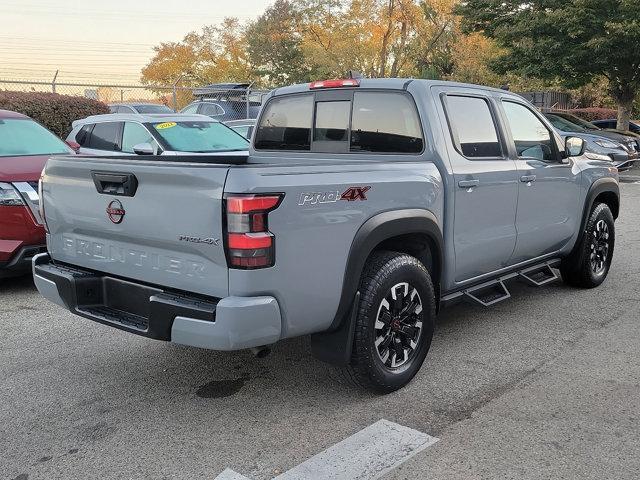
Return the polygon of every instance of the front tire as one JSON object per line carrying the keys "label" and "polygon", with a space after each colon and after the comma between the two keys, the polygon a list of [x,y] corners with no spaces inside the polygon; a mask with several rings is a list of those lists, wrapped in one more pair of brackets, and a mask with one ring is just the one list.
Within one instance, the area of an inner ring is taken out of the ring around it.
{"label": "front tire", "polygon": [[378,393],[390,393],[408,384],[419,370],[429,350],[434,330],[435,310],[435,298],[433,285],[429,273],[422,263],[410,255],[384,251],[374,253],[367,262],[360,283],[361,298],[357,314],[351,363],[346,368],[347,377],[360,386]]}
{"label": "front tire", "polygon": [[571,255],[562,261],[560,268],[563,281],[567,284],[581,288],[593,288],[598,286],[606,279],[611,265],[615,243],[615,225],[613,216],[608,206],[603,203],[598,203],[593,207],[587,223],[583,237]]}

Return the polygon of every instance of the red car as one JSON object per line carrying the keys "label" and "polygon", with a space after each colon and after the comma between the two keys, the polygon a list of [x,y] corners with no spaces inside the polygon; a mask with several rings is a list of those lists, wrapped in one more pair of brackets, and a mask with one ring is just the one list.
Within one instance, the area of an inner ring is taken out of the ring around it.
{"label": "red car", "polygon": [[27,116],[0,109],[0,278],[21,274],[29,271],[31,258],[36,254],[45,250],[45,230],[38,209],[38,182],[43,168],[49,156],[59,154],[74,154],[73,150],[47,129]]}

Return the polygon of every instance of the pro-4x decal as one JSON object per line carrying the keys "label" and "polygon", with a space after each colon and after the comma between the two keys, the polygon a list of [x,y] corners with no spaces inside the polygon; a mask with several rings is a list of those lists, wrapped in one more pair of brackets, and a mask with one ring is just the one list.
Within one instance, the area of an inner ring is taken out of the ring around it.
{"label": "pro-4x decal", "polygon": [[312,205],[330,203],[334,203],[340,200],[345,200],[350,202],[355,201],[367,201],[366,193],[371,189],[371,186],[351,186],[345,190],[341,195],[337,189],[336,191],[318,192],[304,192],[300,194],[299,200],[298,204],[302,206],[307,205]]}

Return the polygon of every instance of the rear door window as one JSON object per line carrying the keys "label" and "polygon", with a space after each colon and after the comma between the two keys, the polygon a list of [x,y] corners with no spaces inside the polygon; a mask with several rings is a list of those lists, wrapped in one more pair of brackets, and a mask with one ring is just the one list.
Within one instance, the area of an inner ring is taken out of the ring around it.
{"label": "rear door window", "polygon": [[122,127],[122,122],[104,122],[95,124],[88,141],[85,147],[93,149],[109,151],[120,151],[120,138]]}
{"label": "rear door window", "polygon": [[467,158],[491,158],[502,157],[502,150],[494,120],[487,100],[479,97],[448,95],[446,99],[446,110],[451,129],[452,137],[457,149]]}

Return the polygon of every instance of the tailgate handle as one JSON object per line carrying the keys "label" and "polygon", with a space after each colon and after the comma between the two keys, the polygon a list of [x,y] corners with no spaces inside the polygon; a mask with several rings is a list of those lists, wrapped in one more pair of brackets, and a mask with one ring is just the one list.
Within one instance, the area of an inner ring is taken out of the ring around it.
{"label": "tailgate handle", "polygon": [[138,181],[135,175],[131,173],[105,172],[96,172],[92,171],[91,174],[96,188],[99,193],[109,195],[133,197],[137,191]]}

